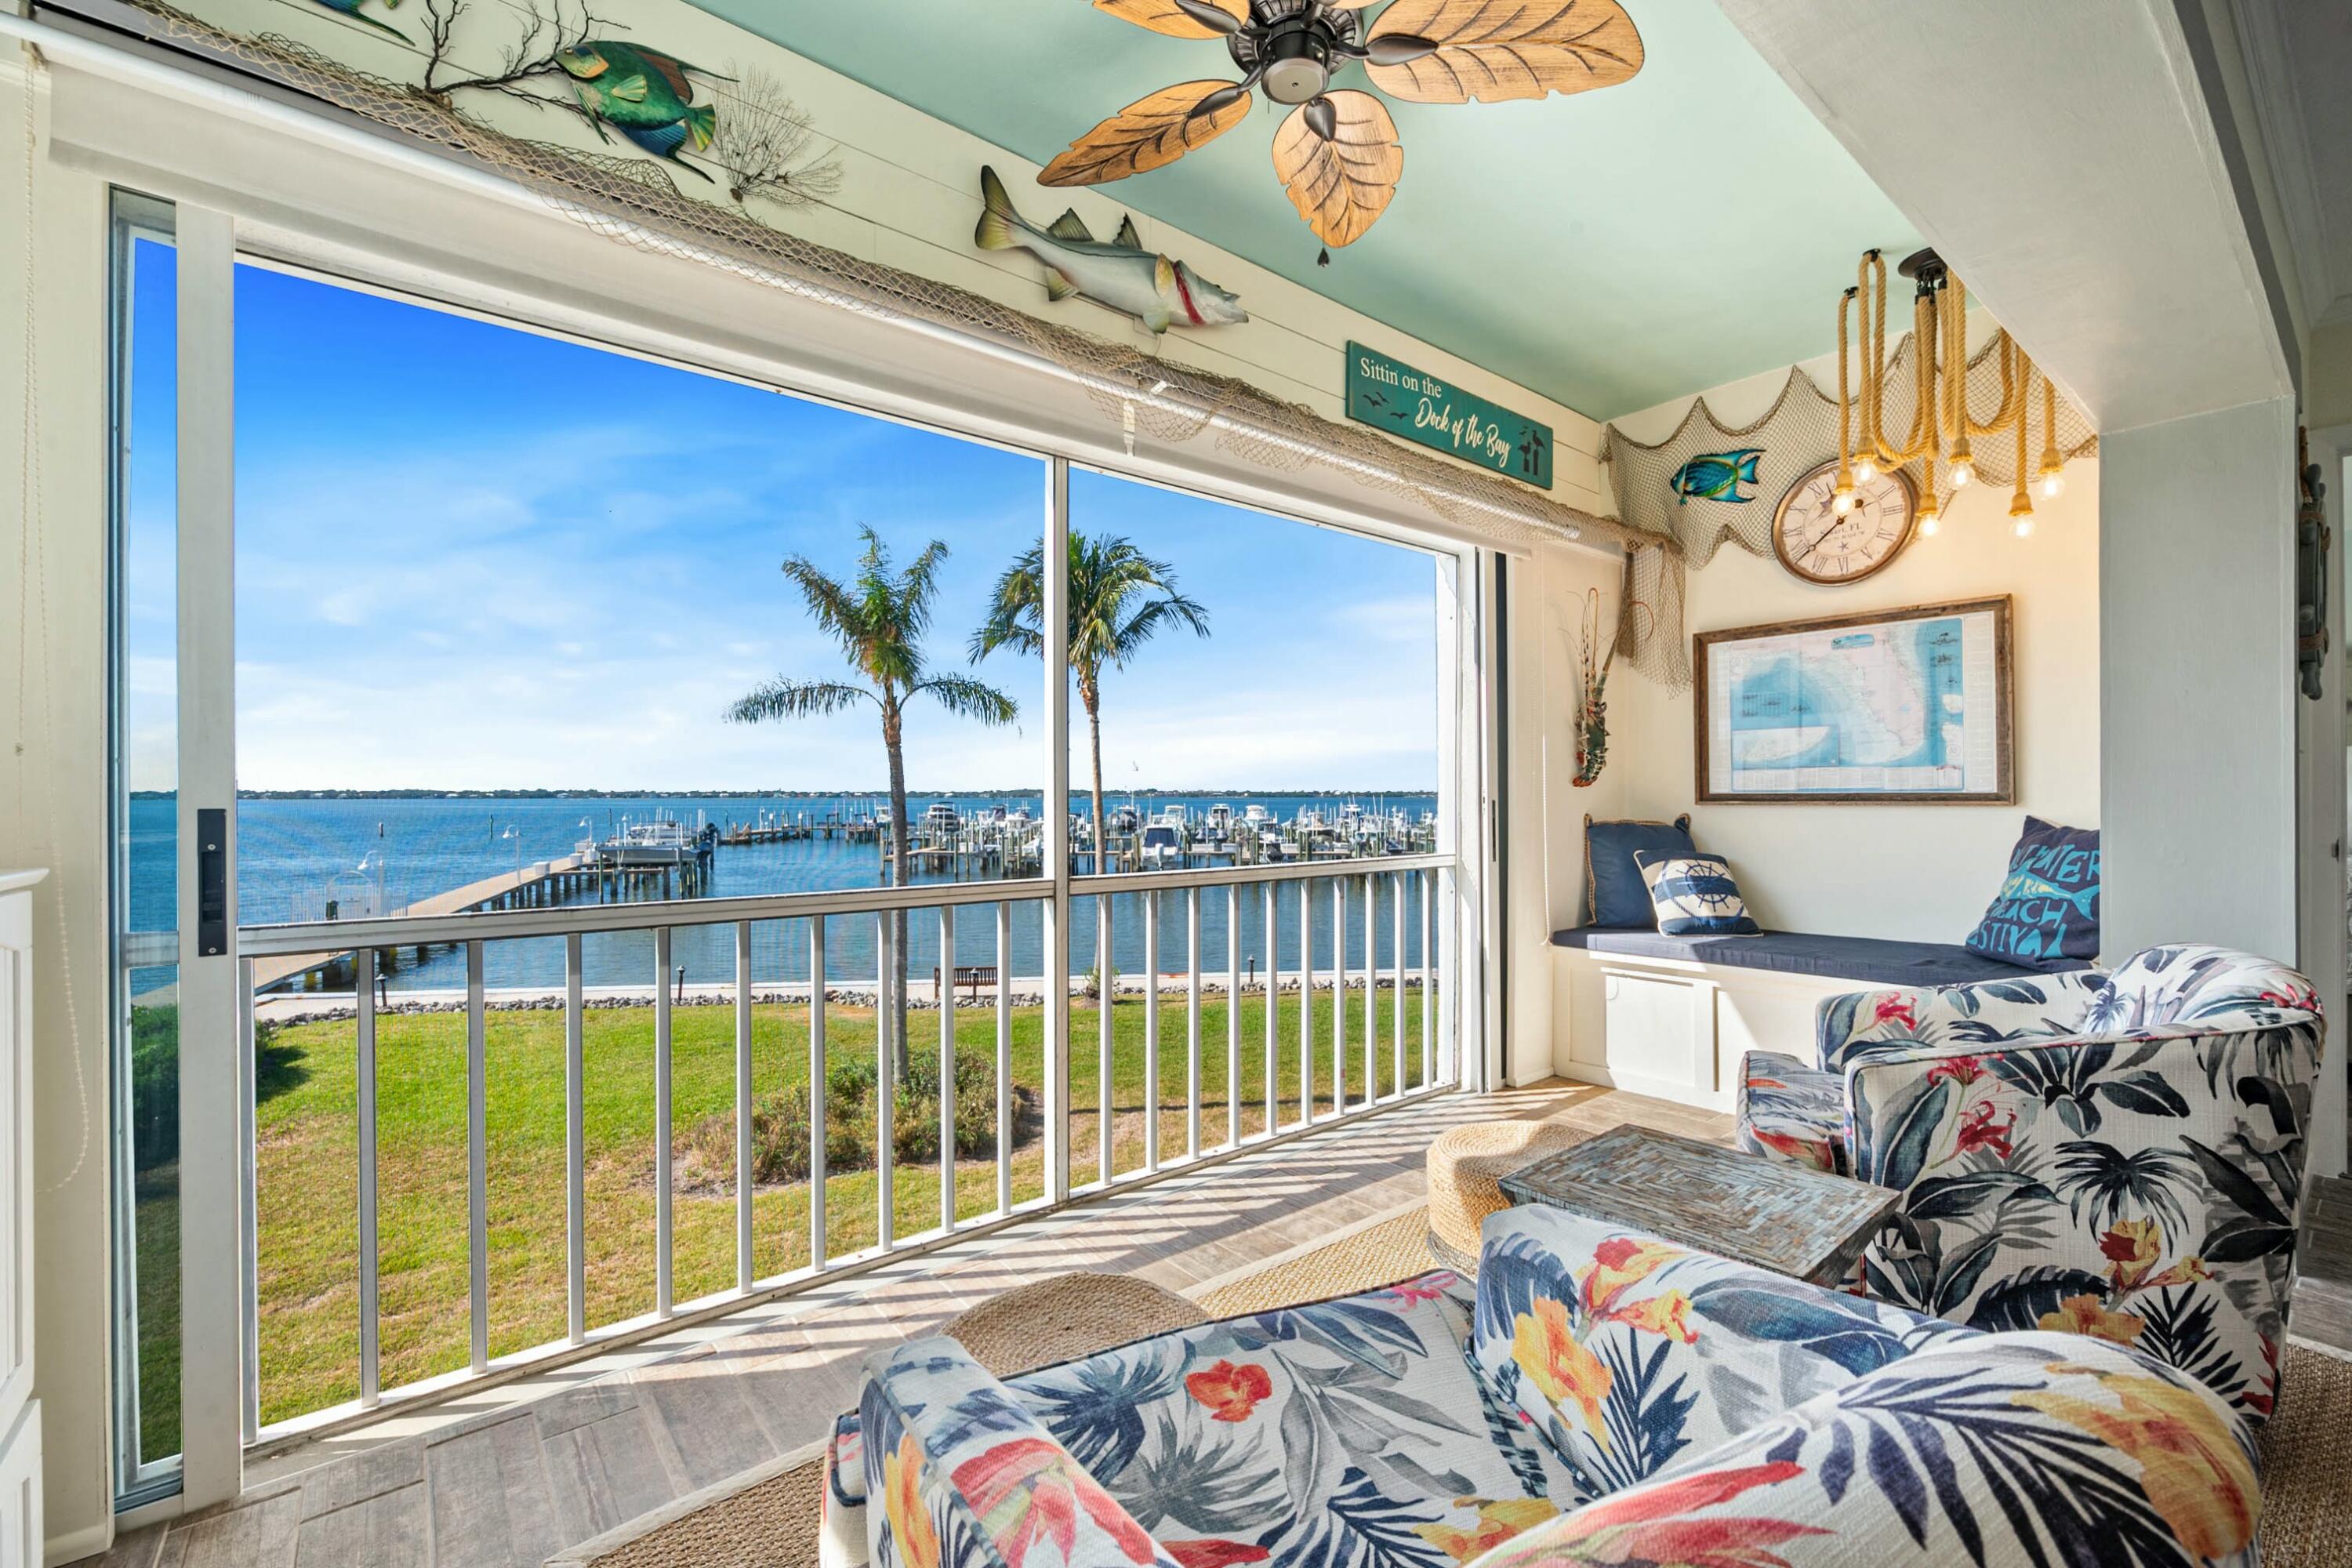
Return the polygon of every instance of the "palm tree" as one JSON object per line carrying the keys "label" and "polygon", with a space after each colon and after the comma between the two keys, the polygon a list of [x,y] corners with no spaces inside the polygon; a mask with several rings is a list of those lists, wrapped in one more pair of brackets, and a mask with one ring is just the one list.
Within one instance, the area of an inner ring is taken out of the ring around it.
{"label": "palm tree", "polygon": [[[992,688],[963,676],[931,674],[921,647],[930,622],[940,568],[950,552],[943,542],[933,540],[903,572],[894,572],[889,551],[873,527],[859,530],[865,543],[854,581],[845,584],[803,556],[790,557],[781,570],[802,595],[815,624],[835,638],[857,681],[826,681],[776,678],[733,703],[728,714],[737,723],[822,717],[869,701],[877,707],[887,763],[891,839],[887,879],[891,886],[909,885],[908,837],[902,727],[908,705],[918,696],[928,696],[954,714],[994,726],[1013,722],[1017,704]],[[895,917],[898,974],[896,1040],[904,1040],[908,924],[903,909]],[[951,961],[942,955],[943,976]]]}
{"label": "palm tree", "polygon": [[[1072,531],[1067,544],[1067,659],[1089,725],[1094,860],[1097,871],[1106,870],[1100,718],[1101,679],[1105,667],[1124,667],[1159,631],[1181,623],[1203,638],[1211,634],[1204,607],[1179,593],[1171,563],[1148,557],[1127,537],[1108,535],[1089,537]],[[1043,655],[1044,570],[1042,543],[1028,550],[1005,571],[995,587],[990,616],[971,639],[971,656],[974,663],[1002,647],[1034,657]]]}

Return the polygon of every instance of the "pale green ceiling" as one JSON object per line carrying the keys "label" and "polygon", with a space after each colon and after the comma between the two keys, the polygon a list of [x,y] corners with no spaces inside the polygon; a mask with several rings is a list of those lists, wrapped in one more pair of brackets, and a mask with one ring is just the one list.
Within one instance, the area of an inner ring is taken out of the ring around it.
{"label": "pale green ceiling", "polygon": [[[1602,419],[1822,353],[1834,346],[1834,302],[1860,252],[1875,244],[1898,256],[1916,243],[1912,228],[1708,0],[1625,0],[1646,44],[1645,68],[1628,84],[1529,102],[1436,106],[1391,101],[1407,160],[1396,200],[1369,235],[1318,269],[1318,246],[1272,174],[1268,145],[1284,111],[1262,97],[1247,121],[1175,164],[1105,189],[1143,213],[1198,235],[1368,315]],[[709,10],[1040,164],[1115,109],[1173,81],[1236,75],[1221,44],[1161,37],[1073,0],[695,0]],[[1057,199],[1033,187],[1014,194],[1025,209]],[[1353,70],[1339,85],[1367,85]]]}

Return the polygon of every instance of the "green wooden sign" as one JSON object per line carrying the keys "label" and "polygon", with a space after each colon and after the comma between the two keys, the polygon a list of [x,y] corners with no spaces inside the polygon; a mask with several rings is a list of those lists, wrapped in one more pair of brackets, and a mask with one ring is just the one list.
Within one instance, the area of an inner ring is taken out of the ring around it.
{"label": "green wooden sign", "polygon": [[1347,349],[1347,411],[1350,418],[1548,490],[1552,485],[1552,429],[1546,425],[1512,412],[1351,341]]}

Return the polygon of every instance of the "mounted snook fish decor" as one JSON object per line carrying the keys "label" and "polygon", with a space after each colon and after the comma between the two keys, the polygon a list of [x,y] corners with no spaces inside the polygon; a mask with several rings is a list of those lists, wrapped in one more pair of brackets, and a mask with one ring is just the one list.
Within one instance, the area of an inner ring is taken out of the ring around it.
{"label": "mounted snook fish decor", "polygon": [[715,106],[695,104],[695,88],[689,74],[731,80],[648,47],[591,38],[559,51],[553,58],[571,80],[574,95],[602,140],[607,124],[645,151],[709,182],[713,177],[679,156],[683,151],[703,152],[711,147],[719,119]]}
{"label": "mounted snook fish decor", "polygon": [[985,250],[1024,248],[1045,264],[1048,300],[1057,301],[1076,294],[1133,317],[1157,335],[1174,326],[1198,328],[1241,323],[1249,319],[1234,294],[1197,276],[1184,264],[1143,247],[1130,217],[1124,219],[1113,243],[1097,242],[1073,208],[1043,230],[1020,216],[993,168],[983,167],[981,179],[985,207],[975,234],[975,245]]}

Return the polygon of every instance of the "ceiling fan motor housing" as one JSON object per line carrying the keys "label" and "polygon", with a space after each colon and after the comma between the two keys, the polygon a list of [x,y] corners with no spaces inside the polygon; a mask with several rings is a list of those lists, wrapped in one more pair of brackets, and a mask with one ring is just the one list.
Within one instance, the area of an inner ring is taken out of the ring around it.
{"label": "ceiling fan motor housing", "polygon": [[1250,25],[1229,39],[1229,49],[1238,66],[1256,78],[1271,100],[1289,106],[1306,103],[1323,94],[1329,85],[1336,54],[1344,64],[1360,25],[1353,11],[1328,12],[1316,0],[1255,0]]}

